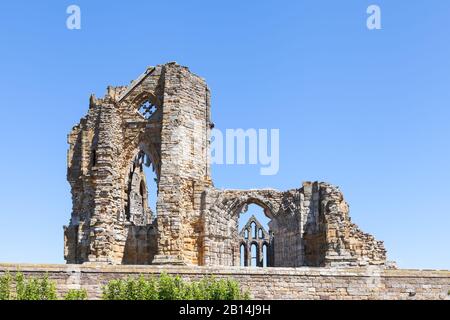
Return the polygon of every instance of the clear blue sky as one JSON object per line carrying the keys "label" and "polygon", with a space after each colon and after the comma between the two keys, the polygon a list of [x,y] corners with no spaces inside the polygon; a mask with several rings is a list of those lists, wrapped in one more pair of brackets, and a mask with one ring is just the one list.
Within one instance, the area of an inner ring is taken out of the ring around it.
{"label": "clear blue sky", "polygon": [[[450,269],[450,169],[450,40],[450,2],[446,0],[416,1],[317,1],[195,1],[2,1],[0,8],[0,99],[0,144],[2,152],[0,159],[0,262],[63,262],[63,225],[68,223],[71,210],[70,190],[66,178],[66,135],[86,112],[90,93],[103,96],[107,85],[123,85],[135,78],[148,66],[173,61],[189,66],[192,71],[206,78],[212,91],[213,120],[218,128],[280,128],[280,172],[274,176],[260,176],[258,166],[213,166],[213,176],[217,187],[244,188],[274,187],[282,190],[299,187],[304,180],[320,180],[339,185],[350,205],[352,220],[365,231],[384,241],[391,260],[396,260],[400,267]],[[381,5],[383,30],[369,31],[366,27],[366,8],[373,3]],[[66,30],[66,7],[74,3],[82,9],[82,30]]]}

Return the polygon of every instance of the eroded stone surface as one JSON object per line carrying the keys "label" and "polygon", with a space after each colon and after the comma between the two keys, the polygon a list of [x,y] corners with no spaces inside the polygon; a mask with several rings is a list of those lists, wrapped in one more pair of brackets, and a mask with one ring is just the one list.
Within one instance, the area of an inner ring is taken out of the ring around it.
{"label": "eroded stone surface", "polygon": [[275,268],[258,268],[214,266],[210,267],[188,266],[135,266],[86,264],[82,265],[28,265],[24,264],[14,265],[0,264],[0,275],[6,271],[13,272],[19,270],[27,277],[42,277],[47,274],[50,279],[56,281],[59,294],[63,295],[70,289],[86,289],[90,299],[101,299],[102,286],[112,279],[121,279],[143,275],[145,278],[155,277],[164,272],[168,274],[181,276],[184,280],[200,280],[206,275],[212,275],[216,278],[233,278],[238,281],[243,289],[249,290],[253,299],[327,299],[358,300],[379,299],[412,300],[433,299],[450,300],[450,271],[424,270],[390,270],[378,266],[342,268],[329,267]]}
{"label": "eroded stone surface", "polygon": [[[286,191],[270,190],[218,190],[211,182],[209,157],[211,121],[210,116],[210,92],[204,80],[190,72],[188,68],[171,63],[150,68],[128,87],[109,87],[104,98],[91,97],[88,113],[72,130],[68,137],[68,180],[72,189],[73,208],[70,224],[64,228],[66,261],[70,263],[149,264],[173,264],[239,266],[239,247],[238,218],[245,205],[254,204],[260,205],[271,220],[270,228],[274,235],[272,265],[277,267],[322,266],[334,267],[384,265],[386,261],[386,252],[382,243],[350,222],[348,206],[338,188],[327,183],[306,182],[298,188]],[[144,179],[143,166],[147,164],[152,166],[155,172],[158,198],[155,213],[148,208],[147,190],[151,184]]]}

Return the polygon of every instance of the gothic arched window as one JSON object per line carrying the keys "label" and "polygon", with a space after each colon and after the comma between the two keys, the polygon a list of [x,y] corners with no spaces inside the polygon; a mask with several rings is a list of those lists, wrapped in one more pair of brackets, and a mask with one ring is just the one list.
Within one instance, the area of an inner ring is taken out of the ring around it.
{"label": "gothic arched window", "polygon": [[241,244],[240,249],[240,266],[247,266],[246,255],[246,248],[245,244]]}
{"label": "gothic arched window", "polygon": [[269,259],[268,252],[268,247],[267,243],[264,243],[263,246],[262,255],[263,253],[263,267],[267,267],[269,262],[268,259]]}
{"label": "gothic arched window", "polygon": [[251,246],[251,266],[253,267],[257,267],[258,265],[258,247],[256,243],[253,243]]}
{"label": "gothic arched window", "polygon": [[251,224],[251,234],[253,239],[256,239],[257,237],[257,229],[256,224],[257,223],[253,222]]}
{"label": "gothic arched window", "polygon": [[263,239],[264,235],[263,237],[263,232],[262,228],[259,228],[258,231],[258,237],[259,239]]}

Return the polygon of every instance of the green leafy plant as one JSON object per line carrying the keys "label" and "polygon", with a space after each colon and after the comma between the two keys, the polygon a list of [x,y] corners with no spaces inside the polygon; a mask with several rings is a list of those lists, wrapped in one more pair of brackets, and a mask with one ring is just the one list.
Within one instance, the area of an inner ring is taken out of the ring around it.
{"label": "green leafy plant", "polygon": [[159,288],[158,293],[160,300],[182,300],[185,295],[187,290],[187,286],[179,276],[173,277],[164,273],[160,275],[158,287]]}
{"label": "green leafy plant", "polygon": [[209,277],[203,279],[199,281],[186,282],[179,276],[171,276],[163,272],[157,279],[153,278],[147,280],[142,276],[136,279],[132,278],[111,280],[108,284],[103,287],[103,293],[102,298],[105,300],[235,300],[250,299],[249,292],[242,292],[239,285],[235,280],[227,279],[216,280],[215,278]]}
{"label": "green leafy plant", "polygon": [[0,300],[10,300],[11,296],[11,286],[12,278],[8,271],[6,273],[1,276],[0,279]]}
{"label": "green leafy plant", "polygon": [[66,300],[87,300],[88,298],[87,291],[84,289],[71,289],[64,295],[63,299]]}
{"label": "green leafy plant", "polygon": [[197,295],[193,294],[193,299],[198,300],[246,300],[250,299],[250,295],[248,291],[242,292],[239,284],[237,281],[230,279],[223,279],[217,280],[213,277],[206,277],[199,282],[199,289],[193,288]]}
{"label": "green leafy plant", "polygon": [[[231,279],[220,279],[218,280],[213,277],[206,277],[198,281],[185,281],[179,276],[173,276],[163,273],[159,277],[147,279],[142,275],[137,278],[129,277],[125,279],[120,279],[112,280],[102,288],[103,292],[102,298],[105,300],[245,300],[250,299],[250,294],[241,290],[238,282]],[[48,274],[41,278],[26,278],[21,272],[17,272],[14,277],[7,273],[0,276],[0,300],[57,300],[56,283],[48,279]],[[87,300],[88,297],[86,289],[70,289],[62,298],[65,300]]]}
{"label": "green leafy plant", "polygon": [[104,300],[157,300],[159,295],[158,294],[158,287],[156,282],[154,279],[146,280],[142,275],[137,279],[131,278],[131,277],[124,280],[120,279],[115,280],[111,280],[107,285],[103,287],[103,294],[102,296]]}
{"label": "green leafy plant", "polygon": [[16,273],[15,281],[16,287],[15,300],[57,300],[56,285],[54,281],[50,281],[47,274],[42,278],[34,278],[26,279],[21,272]]}
{"label": "green leafy plant", "polygon": [[[0,277],[0,300],[56,300],[57,298],[55,282],[49,280],[47,274],[42,278],[37,278],[25,279],[24,275],[20,272],[16,273],[15,277],[13,277],[7,272]],[[14,287],[14,290],[11,288]]]}

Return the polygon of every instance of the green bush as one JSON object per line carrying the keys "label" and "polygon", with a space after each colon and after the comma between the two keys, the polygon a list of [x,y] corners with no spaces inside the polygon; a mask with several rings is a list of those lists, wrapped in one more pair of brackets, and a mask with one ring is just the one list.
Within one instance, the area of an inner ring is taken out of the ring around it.
{"label": "green bush", "polygon": [[247,300],[251,298],[248,292],[242,292],[238,282],[234,280],[228,279],[223,279],[217,280],[212,277],[206,277],[200,281],[191,283],[186,289],[184,299],[189,300]]}
{"label": "green bush", "polygon": [[[57,300],[56,287],[55,282],[49,280],[47,274],[42,278],[34,278],[26,279],[21,272],[17,272],[14,278],[8,273],[5,274],[0,277],[0,300]],[[15,290],[11,290],[13,286]]]}
{"label": "green bush", "polygon": [[103,293],[102,298],[105,300],[235,300],[250,299],[248,292],[241,292],[239,283],[234,280],[228,279],[217,280],[211,277],[205,278],[200,281],[192,282],[184,282],[180,276],[170,276],[163,272],[158,279],[151,278],[147,281],[142,275],[137,279],[130,277],[126,279],[111,280],[108,284],[103,287]]}
{"label": "green bush", "polygon": [[64,295],[63,299],[66,300],[87,300],[88,297],[87,292],[85,289],[71,289]]}
{"label": "green bush", "polygon": [[56,285],[54,281],[49,281],[47,273],[43,278],[35,278],[25,279],[22,273],[18,272],[15,278],[16,287],[16,291],[15,300],[57,300]]}
{"label": "green bush", "polygon": [[158,294],[156,281],[152,279],[148,281],[142,276],[137,279],[131,278],[124,280],[111,280],[107,285],[103,287],[103,294],[102,296],[104,300],[158,300]]}
{"label": "green bush", "polygon": [[1,276],[0,277],[0,300],[10,300],[11,296],[11,286],[12,278],[11,276],[8,272]]}
{"label": "green bush", "polygon": [[[142,275],[137,278],[132,278],[112,280],[102,288],[104,292],[102,296],[104,300],[245,300],[251,299],[249,293],[241,290],[238,282],[231,279],[222,279],[218,280],[213,277],[206,277],[199,281],[186,282],[179,276],[171,276],[163,272],[158,278],[145,279]],[[17,272],[14,277],[7,273],[0,276],[0,300],[57,300],[56,287],[56,282],[48,280],[48,274],[41,278],[28,278],[27,280],[21,272]],[[67,292],[62,298],[65,300],[87,300],[88,297],[85,289],[76,290],[72,289]]]}

